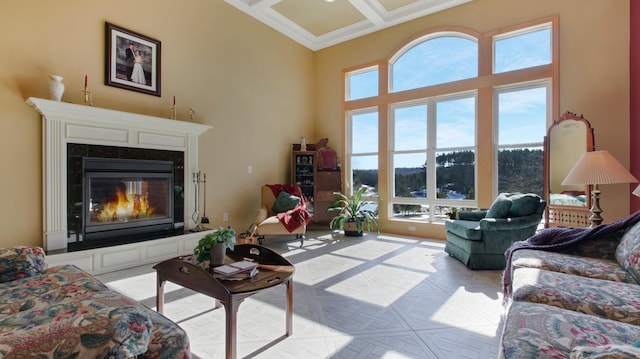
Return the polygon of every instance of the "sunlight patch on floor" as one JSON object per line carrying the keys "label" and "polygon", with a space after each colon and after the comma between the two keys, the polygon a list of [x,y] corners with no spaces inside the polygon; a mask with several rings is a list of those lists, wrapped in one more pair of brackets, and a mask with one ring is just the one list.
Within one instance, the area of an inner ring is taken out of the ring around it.
{"label": "sunlight patch on floor", "polygon": [[402,247],[402,244],[395,244],[383,241],[375,241],[365,241],[343,248],[332,251],[332,254],[355,258],[355,259],[370,260],[376,259],[384,256]]}
{"label": "sunlight patch on floor", "polygon": [[482,310],[488,309],[477,305],[484,296],[482,293],[469,293],[463,288],[459,288],[436,308],[434,308],[433,313],[430,317],[431,320],[445,325],[449,327],[469,329],[469,322],[477,323],[479,325],[487,325],[494,324],[491,320],[487,320],[485,316],[481,315]]}
{"label": "sunlight patch on floor", "polygon": [[389,306],[415,287],[421,282],[427,279],[428,275],[409,270],[402,269],[389,266],[381,266],[379,265],[360,272],[362,273],[347,277],[343,280],[333,285],[326,288],[327,292],[367,302],[376,305],[385,307]]}
{"label": "sunlight patch on floor", "polygon": [[346,276],[348,272],[362,264],[363,261],[330,255],[326,255],[321,258],[317,257],[311,258],[296,264],[295,282],[307,285],[312,286],[324,281],[340,276]]}
{"label": "sunlight patch on floor", "polygon": [[433,250],[419,247],[411,247],[411,250],[405,251],[397,254],[390,258],[386,259],[383,263],[401,268],[408,269],[425,273],[436,273],[435,263],[441,260],[442,256],[439,252],[435,254]]}

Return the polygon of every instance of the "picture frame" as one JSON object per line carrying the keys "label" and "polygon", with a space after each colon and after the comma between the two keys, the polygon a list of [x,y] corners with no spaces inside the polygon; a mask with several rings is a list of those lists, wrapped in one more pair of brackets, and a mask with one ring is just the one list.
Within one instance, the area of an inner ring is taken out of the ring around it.
{"label": "picture frame", "polygon": [[121,88],[156,96],[161,96],[161,41],[152,38],[107,22],[105,24],[106,31],[105,81],[105,85]]}

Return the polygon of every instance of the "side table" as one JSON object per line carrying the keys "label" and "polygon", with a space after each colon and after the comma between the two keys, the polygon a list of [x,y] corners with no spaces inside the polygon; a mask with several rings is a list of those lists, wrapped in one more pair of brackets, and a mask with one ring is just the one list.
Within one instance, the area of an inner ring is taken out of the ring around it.
{"label": "side table", "polygon": [[219,300],[225,308],[226,320],[226,335],[225,342],[226,358],[235,359],[237,354],[236,347],[237,312],[240,304],[243,300],[263,290],[281,284],[286,286],[287,297],[285,306],[286,316],[286,336],[290,336],[292,332],[293,300],[293,283],[292,279],[295,269],[293,265],[283,257],[269,248],[252,244],[240,244],[235,246],[234,252],[227,250],[225,263],[230,263],[244,259],[248,259],[258,263],[259,273],[252,278],[238,281],[227,281],[214,278],[208,267],[196,261],[194,256],[183,256],[170,259],[159,263],[153,267],[157,273],[157,311],[162,314],[164,305],[164,283],[169,281]]}

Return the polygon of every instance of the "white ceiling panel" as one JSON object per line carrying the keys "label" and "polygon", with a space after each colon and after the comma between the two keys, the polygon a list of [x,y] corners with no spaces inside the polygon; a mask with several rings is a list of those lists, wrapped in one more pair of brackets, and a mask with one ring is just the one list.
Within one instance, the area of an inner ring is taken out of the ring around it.
{"label": "white ceiling panel", "polygon": [[320,0],[225,0],[226,2],[287,36],[314,51],[371,33],[392,26],[456,6],[474,0],[336,0],[332,1]]}

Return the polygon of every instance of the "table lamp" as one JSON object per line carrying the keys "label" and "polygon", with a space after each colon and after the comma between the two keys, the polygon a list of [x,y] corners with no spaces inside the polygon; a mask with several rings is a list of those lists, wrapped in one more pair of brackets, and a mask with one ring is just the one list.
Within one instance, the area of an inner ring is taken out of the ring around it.
{"label": "table lamp", "polygon": [[627,171],[625,167],[619,162],[607,151],[590,151],[582,154],[562,183],[562,185],[593,185],[592,196],[592,206],[590,210],[591,214],[589,219],[591,223],[590,228],[601,224],[603,220],[601,216],[602,211],[599,204],[600,194],[598,187],[599,184],[606,184],[629,183],[637,182],[637,179]]}

